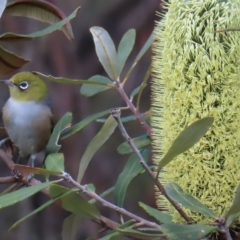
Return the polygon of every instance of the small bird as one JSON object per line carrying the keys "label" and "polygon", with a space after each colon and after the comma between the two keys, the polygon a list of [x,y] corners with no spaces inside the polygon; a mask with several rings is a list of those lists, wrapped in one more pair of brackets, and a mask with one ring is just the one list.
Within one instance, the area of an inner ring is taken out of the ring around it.
{"label": "small bird", "polygon": [[44,151],[50,137],[52,129],[52,114],[49,102],[47,85],[38,77],[30,72],[22,72],[14,75],[8,80],[0,80],[2,82],[8,85],[10,93],[10,97],[7,101],[3,108],[3,122],[10,139],[18,148],[20,157],[24,158],[31,157],[32,165],[34,167],[34,160],[37,154]]}

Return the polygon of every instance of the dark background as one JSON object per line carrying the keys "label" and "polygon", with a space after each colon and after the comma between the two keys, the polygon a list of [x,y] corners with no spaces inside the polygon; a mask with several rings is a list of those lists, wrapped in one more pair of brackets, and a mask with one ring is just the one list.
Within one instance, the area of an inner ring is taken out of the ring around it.
{"label": "dark background", "polygon": [[[74,42],[69,42],[63,34],[58,31],[50,35],[27,42],[8,44],[2,44],[6,48],[26,58],[31,59],[30,63],[20,70],[36,71],[57,76],[79,79],[87,79],[95,74],[106,75],[96,55],[92,37],[89,28],[93,26],[100,26],[107,30],[117,47],[124,33],[131,28],[136,29],[136,43],[124,69],[123,76],[128,70],[136,56],[154,28],[156,17],[155,12],[160,10],[160,0],[53,0],[51,2],[60,8],[68,16],[76,7],[81,6],[81,10],[71,22],[75,38]],[[61,239],[62,220],[70,214],[53,205],[24,222],[17,228],[9,232],[7,230],[13,223],[49,199],[40,193],[33,197],[8,208],[0,210],[0,239],[8,240],[12,239],[19,240],[56,240]],[[53,106],[54,120],[55,122],[69,110],[73,113],[73,124],[78,122],[90,115],[113,107],[126,106],[116,91],[111,90],[90,98],[85,98],[79,94],[79,86],[64,85],[48,82]],[[83,183],[93,183],[99,193],[114,185],[128,157],[119,155],[116,149],[123,139],[117,128],[114,134],[95,155],[87,170]],[[93,123],[79,133],[62,142],[62,148],[66,161],[66,170],[76,179],[79,161],[87,145],[100,128],[101,123]],[[130,184],[124,206],[128,210],[144,217],[148,217],[138,206],[138,201],[142,201],[154,207],[154,199],[153,184],[145,173]],[[48,25],[29,19],[3,16],[0,22],[0,33],[8,31],[20,33],[30,33],[42,29]],[[140,85],[151,62],[151,51],[149,50],[141,60],[126,84],[126,91],[129,95],[133,89]],[[86,220],[80,224],[78,239],[82,240],[101,228],[90,220]],[[138,122],[127,124],[127,129],[131,137],[135,137],[144,132]],[[148,85],[142,96],[141,111],[148,110],[150,105],[150,90]],[[116,221],[120,220],[115,212],[99,206],[103,215]],[[0,85],[0,109],[8,97],[8,91],[6,87]],[[1,161],[0,164],[0,176],[9,176],[9,171]],[[8,186],[0,186],[1,191]],[[112,201],[112,196],[109,196],[108,200]]]}

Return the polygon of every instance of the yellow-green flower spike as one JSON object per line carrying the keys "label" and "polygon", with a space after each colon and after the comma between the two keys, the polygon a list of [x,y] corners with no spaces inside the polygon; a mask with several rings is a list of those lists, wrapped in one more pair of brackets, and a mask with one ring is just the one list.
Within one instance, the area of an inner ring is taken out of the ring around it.
{"label": "yellow-green flower spike", "polygon": [[[240,32],[236,31],[216,33],[216,30],[240,26],[240,0],[220,0],[171,0],[170,3],[164,3],[166,13],[162,21],[158,23],[155,29],[155,40],[153,47],[152,112],[151,123],[155,134],[153,138],[153,158],[156,165],[171,145],[171,144],[181,131],[194,121],[207,116],[215,117],[213,125],[206,135],[192,148],[179,156],[163,169],[159,176],[162,183],[175,182],[181,186],[183,190],[197,198],[219,216],[229,207],[235,194],[236,188],[240,181]],[[183,221],[179,215],[157,191],[157,200],[158,206],[169,210],[175,222]],[[193,219],[199,222],[207,222],[208,220],[200,214],[185,210]]]}

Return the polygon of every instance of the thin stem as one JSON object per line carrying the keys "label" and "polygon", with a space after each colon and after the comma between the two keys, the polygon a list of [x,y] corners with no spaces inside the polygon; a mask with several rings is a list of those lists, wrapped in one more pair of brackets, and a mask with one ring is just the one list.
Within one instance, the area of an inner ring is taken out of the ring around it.
{"label": "thin stem", "polygon": [[[109,229],[114,229],[118,227],[119,227],[120,224],[109,219],[103,216],[100,216],[96,219],[91,220],[102,226],[104,226]],[[7,165],[11,171],[14,169],[14,163],[11,158],[10,154],[8,154],[2,149],[0,149],[0,159],[2,159]],[[24,185],[28,185],[31,186],[36,185],[41,183],[42,182],[34,178],[32,178],[29,180],[25,178],[21,178],[23,179],[15,179],[15,181],[24,183]],[[50,197],[49,188],[46,188],[40,191],[44,193],[44,194]],[[9,149],[7,149],[7,152],[9,152]],[[55,203],[58,204],[58,202]]]}
{"label": "thin stem", "polygon": [[138,222],[142,222],[144,225],[155,228],[160,228],[160,225],[157,225],[156,223],[148,221],[122,208],[118,207],[115,205],[107,201],[99,196],[94,192],[88,189],[87,187],[80,184],[74,180],[69,174],[61,176],[64,177],[66,181],[70,182],[73,185],[79,189],[90,197],[95,199],[99,202],[103,204],[102,205],[106,207],[114,210],[122,214],[131,218]]}
{"label": "thin stem", "polygon": [[223,225],[221,226],[220,227],[221,231],[225,236],[226,240],[232,240],[232,238],[230,234],[229,228],[227,226]]}
{"label": "thin stem", "polygon": [[15,183],[16,181],[16,179],[14,177],[10,176],[6,177],[1,177],[0,180],[0,184],[9,183]]}
{"label": "thin stem", "polygon": [[133,104],[130,100],[128,96],[126,94],[123,88],[123,86],[121,82],[120,82],[118,78],[116,81],[116,88],[119,93],[127,105],[137,118],[139,121],[141,125],[146,131],[149,136],[153,135],[153,131],[149,125],[147,124],[145,120],[142,116],[138,110]]}
{"label": "thin stem", "polygon": [[162,194],[173,206],[179,213],[187,222],[188,223],[193,223],[193,221],[183,210],[179,205],[168,196],[163,185],[161,184],[159,180],[151,170],[147,164],[144,160],[140,152],[135,145],[131,138],[130,138],[123,125],[120,118],[120,110],[118,109],[113,109],[112,112],[112,116],[114,117],[118,124],[120,130],[123,136],[130,146],[135,154],[136,154],[138,158],[140,163],[146,171],[150,176]]}

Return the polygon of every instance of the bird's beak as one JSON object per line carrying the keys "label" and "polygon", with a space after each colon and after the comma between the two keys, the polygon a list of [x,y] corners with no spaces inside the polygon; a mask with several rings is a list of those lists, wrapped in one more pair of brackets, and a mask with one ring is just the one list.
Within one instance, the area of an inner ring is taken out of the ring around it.
{"label": "bird's beak", "polygon": [[14,85],[10,79],[5,79],[7,80],[0,80],[0,83],[3,83],[9,86],[14,86]]}

